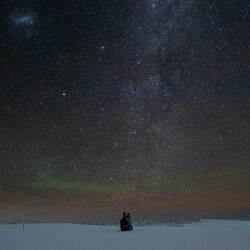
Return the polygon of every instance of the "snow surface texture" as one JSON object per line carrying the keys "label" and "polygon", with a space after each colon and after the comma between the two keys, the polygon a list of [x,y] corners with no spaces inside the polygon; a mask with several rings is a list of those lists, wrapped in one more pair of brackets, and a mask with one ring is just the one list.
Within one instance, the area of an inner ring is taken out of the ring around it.
{"label": "snow surface texture", "polygon": [[61,250],[93,250],[97,249],[114,250],[132,249],[155,250],[165,249],[174,250],[180,249],[191,250],[235,250],[250,250],[250,223],[246,221],[203,220],[201,223],[187,224],[183,227],[169,227],[159,226],[137,227],[132,231],[128,232],[121,232],[117,226],[100,226],[69,224],[26,224],[23,232],[22,225],[18,224],[12,225],[0,225],[0,249],[5,250]]}

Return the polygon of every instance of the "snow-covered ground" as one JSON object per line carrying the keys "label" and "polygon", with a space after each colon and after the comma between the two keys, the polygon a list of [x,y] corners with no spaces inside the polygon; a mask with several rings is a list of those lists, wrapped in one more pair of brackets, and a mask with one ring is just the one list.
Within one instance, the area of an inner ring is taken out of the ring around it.
{"label": "snow-covered ground", "polygon": [[61,250],[90,250],[95,249],[116,250],[131,249],[142,250],[150,249],[148,250],[166,249],[173,250],[177,249],[186,250],[203,250],[207,249],[212,250],[250,250],[250,222],[244,221],[208,220],[203,220],[199,223],[187,224],[183,227],[148,226],[146,227],[135,227],[133,231],[127,232],[121,232],[117,226],[103,226],[70,224],[26,224],[23,232],[22,225],[18,224],[12,225],[0,225],[0,250],[48,250],[52,249]]}

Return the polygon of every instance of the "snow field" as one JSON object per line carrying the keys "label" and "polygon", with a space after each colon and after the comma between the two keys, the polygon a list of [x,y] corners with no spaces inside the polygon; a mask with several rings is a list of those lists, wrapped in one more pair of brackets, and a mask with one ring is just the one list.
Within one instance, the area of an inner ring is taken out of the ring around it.
{"label": "snow field", "polygon": [[18,224],[12,225],[0,225],[0,249],[3,250],[123,250],[127,249],[136,250],[192,250],[250,250],[250,231],[249,222],[245,221],[209,220],[203,220],[201,223],[187,224],[183,227],[148,226],[146,227],[135,227],[133,231],[125,232],[121,232],[117,226],[101,226],[73,224],[25,224],[24,231],[22,229],[22,225]]}

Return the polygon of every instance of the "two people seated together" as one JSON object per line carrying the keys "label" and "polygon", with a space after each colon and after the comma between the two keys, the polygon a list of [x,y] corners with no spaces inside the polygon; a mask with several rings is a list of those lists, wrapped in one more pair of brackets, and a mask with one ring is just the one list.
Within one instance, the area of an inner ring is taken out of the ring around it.
{"label": "two people seated together", "polygon": [[121,231],[129,231],[133,230],[133,225],[132,227],[131,220],[129,212],[127,215],[126,212],[123,212],[123,216],[121,220],[120,221],[120,225]]}
{"label": "two people seated together", "polygon": [[131,222],[131,220],[130,213],[123,212],[123,215],[121,221],[120,219],[120,223],[125,223],[130,224]]}

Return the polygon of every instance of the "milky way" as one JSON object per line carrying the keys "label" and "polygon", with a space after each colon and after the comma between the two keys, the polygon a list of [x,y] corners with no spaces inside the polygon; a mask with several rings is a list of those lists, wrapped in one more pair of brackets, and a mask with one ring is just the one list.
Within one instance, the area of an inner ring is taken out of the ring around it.
{"label": "milky way", "polygon": [[233,214],[242,215],[248,213],[250,208],[249,193],[249,108],[250,92],[247,68],[247,27],[248,1],[201,1],[197,0],[149,1],[62,1],[58,4],[48,1],[27,1],[24,7],[23,2],[9,0],[1,11],[5,19],[2,24],[0,74],[2,80],[0,94],[2,122],[0,126],[1,132],[0,170],[1,220],[14,219],[24,215],[32,220],[84,221],[96,218],[116,219],[122,210],[128,209],[136,218],[145,217],[163,219],[172,214],[191,214],[196,216]]}

